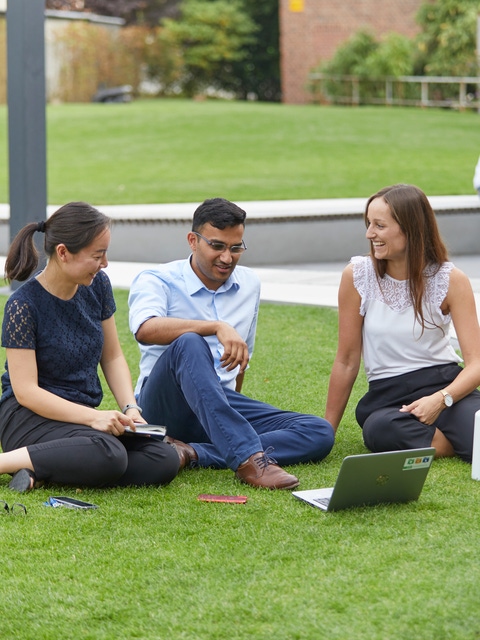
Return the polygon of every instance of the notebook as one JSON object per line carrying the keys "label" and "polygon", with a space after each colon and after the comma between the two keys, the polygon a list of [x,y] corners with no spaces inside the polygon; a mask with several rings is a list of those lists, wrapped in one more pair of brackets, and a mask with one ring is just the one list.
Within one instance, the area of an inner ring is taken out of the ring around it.
{"label": "notebook", "polygon": [[138,435],[159,438],[163,439],[166,435],[167,431],[166,427],[161,425],[146,424],[142,423],[137,423],[136,425],[135,432],[128,427],[125,428],[125,435]]}
{"label": "notebook", "polygon": [[401,503],[418,499],[435,454],[435,448],[427,448],[347,456],[343,461],[334,487],[330,488],[296,491],[292,492],[295,497],[325,511],[334,511],[352,507],[372,505],[383,503]]}

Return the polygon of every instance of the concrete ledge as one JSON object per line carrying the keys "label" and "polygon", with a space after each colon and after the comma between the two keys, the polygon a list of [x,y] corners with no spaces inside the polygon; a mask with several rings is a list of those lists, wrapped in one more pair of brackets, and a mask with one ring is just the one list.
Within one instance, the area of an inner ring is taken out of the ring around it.
{"label": "concrete ledge", "polygon": [[[237,202],[248,213],[245,239],[248,249],[242,258],[242,264],[253,266],[346,261],[353,255],[368,252],[368,244],[364,235],[363,215],[366,198],[340,199]],[[199,203],[98,206],[114,220],[109,258],[116,261],[135,262],[165,262],[186,256],[188,252],[186,236],[191,227],[192,214]],[[468,255],[478,253],[480,232],[480,200],[477,195],[467,196],[434,196],[429,199],[437,215],[441,233],[452,255]],[[8,205],[0,205],[0,254],[5,255],[8,250]],[[48,216],[58,207],[49,206]]]}

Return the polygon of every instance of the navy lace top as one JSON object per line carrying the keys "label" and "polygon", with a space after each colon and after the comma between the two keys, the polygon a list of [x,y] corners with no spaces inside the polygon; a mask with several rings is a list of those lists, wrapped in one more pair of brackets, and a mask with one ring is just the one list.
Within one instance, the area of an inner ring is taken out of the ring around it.
{"label": "navy lace top", "polygon": [[[104,272],[100,271],[89,287],[81,285],[72,299],[66,301],[49,294],[34,277],[29,280],[9,297],[5,307],[2,330],[2,346],[7,348],[35,350],[38,370],[38,382],[40,387],[70,401],[94,407],[99,406],[103,395],[98,373],[98,367],[103,347],[102,321],[112,316],[116,308],[110,281]],[[13,395],[6,361],[5,372],[2,376],[2,393],[0,403]]]}

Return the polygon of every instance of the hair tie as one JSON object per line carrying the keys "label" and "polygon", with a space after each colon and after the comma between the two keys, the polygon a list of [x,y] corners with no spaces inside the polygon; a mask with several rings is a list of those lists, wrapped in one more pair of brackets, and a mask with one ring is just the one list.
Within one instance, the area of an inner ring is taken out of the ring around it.
{"label": "hair tie", "polygon": [[42,221],[38,222],[37,226],[36,231],[43,233],[45,232],[45,222],[43,219]]}

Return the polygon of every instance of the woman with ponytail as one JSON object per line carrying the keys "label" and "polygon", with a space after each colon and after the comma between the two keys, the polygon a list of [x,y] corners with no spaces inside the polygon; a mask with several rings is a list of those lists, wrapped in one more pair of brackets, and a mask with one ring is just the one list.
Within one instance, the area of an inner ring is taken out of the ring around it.
{"label": "woman with ponytail", "polygon": [[[108,265],[107,252],[110,240],[110,219],[86,202],[72,202],[60,208],[46,221],[28,223],[13,240],[5,264],[6,281],[26,281],[10,297],[5,307],[2,330],[2,346],[6,348],[7,359],[2,377],[2,394],[0,398],[0,473],[13,475],[9,487],[22,493],[43,483],[88,486],[162,485],[170,482],[178,472],[178,456],[173,448],[162,441],[125,433],[126,428],[135,432],[135,423],[145,423],[134,397],[130,372],[119,342],[114,318],[115,306],[111,284],[103,269]],[[99,410],[103,394],[97,371],[99,363],[120,410]],[[35,233],[43,233],[47,266],[37,274],[39,255],[34,243]]]}

